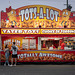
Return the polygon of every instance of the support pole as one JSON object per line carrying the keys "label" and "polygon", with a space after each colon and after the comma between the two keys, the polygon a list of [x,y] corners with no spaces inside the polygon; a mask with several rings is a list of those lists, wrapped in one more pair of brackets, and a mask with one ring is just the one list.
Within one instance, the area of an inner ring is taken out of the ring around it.
{"label": "support pole", "polygon": [[68,8],[68,0],[67,1],[67,10]]}
{"label": "support pole", "polygon": [[1,54],[2,44],[1,35],[0,37],[0,66],[1,64]]}
{"label": "support pole", "polygon": [[41,37],[38,37],[38,50],[41,50]]}

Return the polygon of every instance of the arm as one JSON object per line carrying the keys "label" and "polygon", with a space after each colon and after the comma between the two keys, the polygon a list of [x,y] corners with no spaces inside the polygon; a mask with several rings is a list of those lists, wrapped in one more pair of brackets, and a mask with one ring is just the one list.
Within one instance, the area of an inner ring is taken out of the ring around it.
{"label": "arm", "polygon": [[11,52],[13,50],[11,46]]}
{"label": "arm", "polygon": [[4,53],[6,51],[4,48]]}
{"label": "arm", "polygon": [[18,47],[16,45],[17,50],[18,52]]}
{"label": "arm", "polygon": [[4,51],[4,52],[8,50],[9,50],[9,48],[5,48]]}

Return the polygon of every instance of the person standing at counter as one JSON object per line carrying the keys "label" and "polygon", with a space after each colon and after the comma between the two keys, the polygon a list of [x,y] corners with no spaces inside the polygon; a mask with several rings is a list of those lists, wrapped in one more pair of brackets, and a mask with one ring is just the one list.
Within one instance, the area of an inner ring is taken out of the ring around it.
{"label": "person standing at counter", "polygon": [[46,44],[44,40],[42,48],[46,48]]}
{"label": "person standing at counter", "polygon": [[13,44],[11,48],[12,52],[12,57],[11,62],[11,66],[13,66],[13,61],[15,58],[15,62],[14,66],[16,66],[17,60],[16,61],[17,57],[17,52],[18,48],[15,44],[15,42],[13,42]]}
{"label": "person standing at counter", "polygon": [[53,45],[49,47],[49,50],[53,50],[57,48],[52,44]]}
{"label": "person standing at counter", "polygon": [[4,65],[5,67],[7,62],[8,66],[10,66],[9,63],[9,49],[7,43],[4,50],[5,54],[5,56],[6,60]]}
{"label": "person standing at counter", "polygon": [[66,46],[64,42],[64,40],[61,45],[61,50],[64,50],[65,45]]}

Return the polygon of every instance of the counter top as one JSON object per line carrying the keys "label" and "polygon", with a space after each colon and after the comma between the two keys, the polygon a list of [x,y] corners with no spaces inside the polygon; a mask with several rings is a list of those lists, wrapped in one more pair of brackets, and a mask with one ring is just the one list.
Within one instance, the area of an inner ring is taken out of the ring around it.
{"label": "counter top", "polygon": [[[75,51],[75,50],[17,50],[20,51]],[[2,50],[0,50],[0,51],[4,51]]]}

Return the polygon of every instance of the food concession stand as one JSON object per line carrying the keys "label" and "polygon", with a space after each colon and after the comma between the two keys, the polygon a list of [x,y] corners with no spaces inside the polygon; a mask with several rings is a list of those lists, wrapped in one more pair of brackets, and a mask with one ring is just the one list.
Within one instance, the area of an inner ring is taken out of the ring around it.
{"label": "food concession stand", "polygon": [[[20,62],[75,62],[75,16],[75,12],[72,12],[67,9],[60,10],[56,8],[50,6],[42,5],[31,5],[29,6],[25,6],[20,8],[14,9],[12,9],[11,6],[8,8],[6,8],[6,12],[1,11],[1,37],[2,45],[1,43],[2,50],[4,50],[6,44],[8,44],[10,51],[13,42],[16,42],[16,46],[18,47],[18,54],[17,61]],[[5,61],[5,57],[4,52],[5,51],[1,51],[1,62],[3,62]],[[11,60],[11,56],[10,54],[9,61]],[[63,50],[62,48],[63,46]]]}

